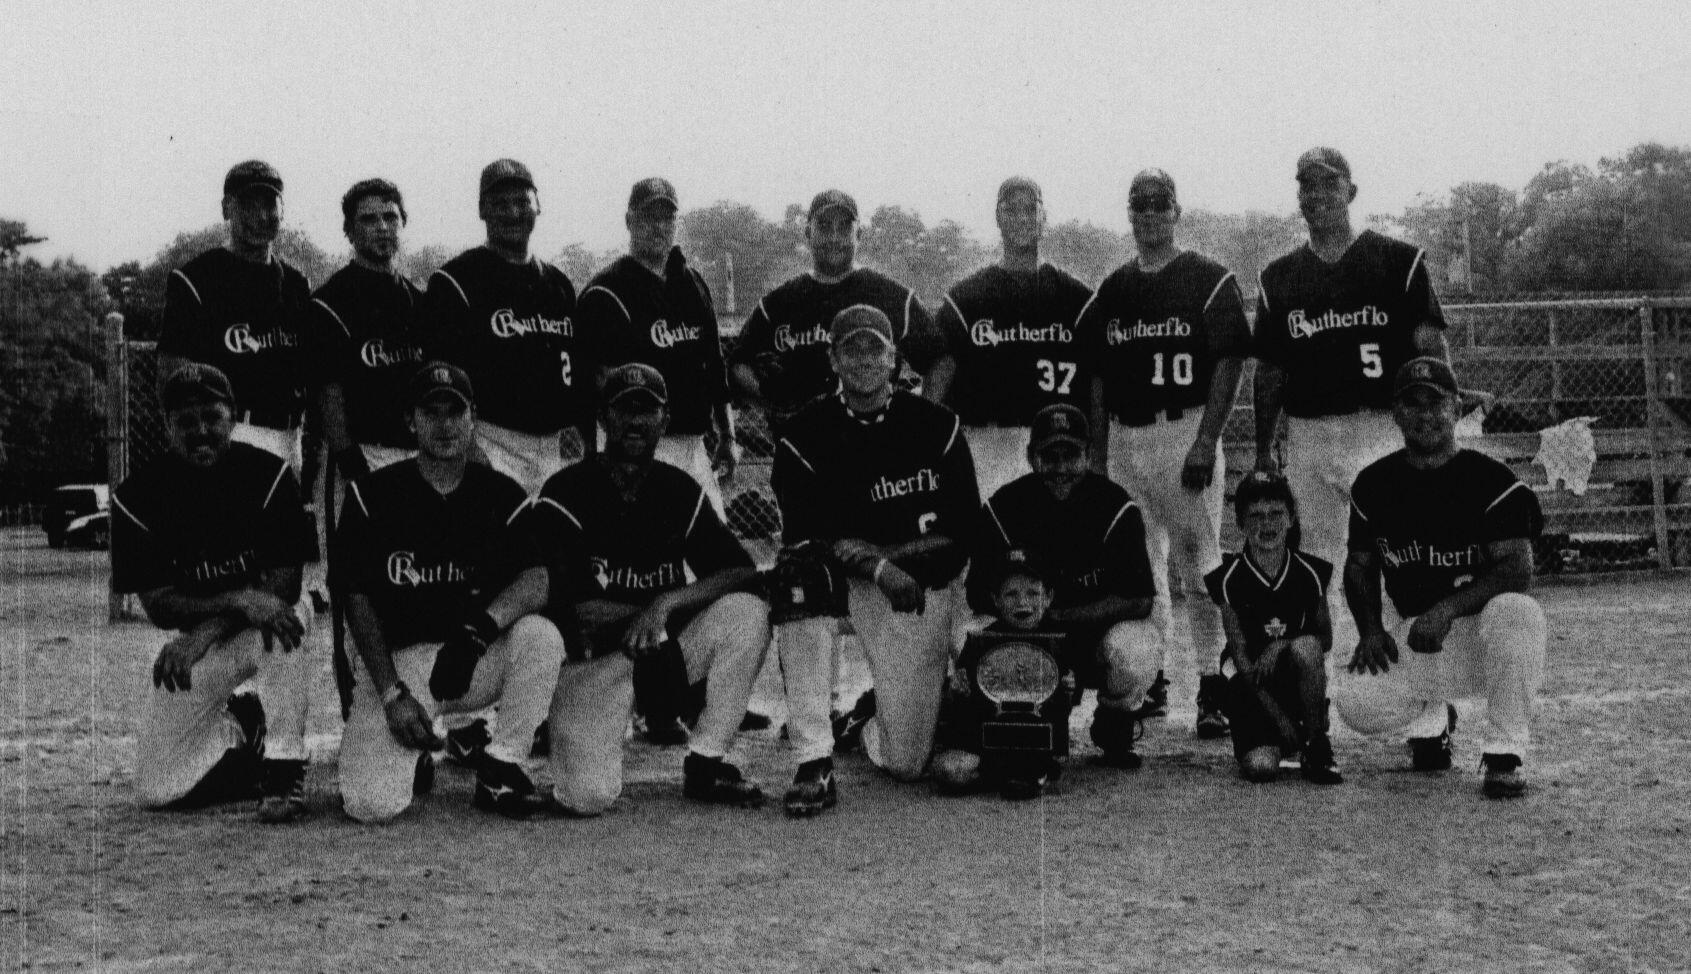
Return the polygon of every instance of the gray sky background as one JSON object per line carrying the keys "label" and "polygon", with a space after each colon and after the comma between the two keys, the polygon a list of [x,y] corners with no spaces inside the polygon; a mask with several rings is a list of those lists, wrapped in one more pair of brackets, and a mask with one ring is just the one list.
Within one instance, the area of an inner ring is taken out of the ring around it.
{"label": "gray sky background", "polygon": [[287,220],[330,251],[342,249],[338,197],[355,179],[381,174],[401,184],[412,217],[408,243],[462,246],[480,241],[475,176],[488,160],[510,154],[535,170],[543,209],[534,249],[547,256],[574,241],[605,250],[625,241],[621,218],[629,185],[642,175],[669,175],[687,209],[724,198],[749,203],[772,219],[827,185],[851,190],[865,209],[896,202],[933,223],[954,218],[990,242],[993,193],[1003,176],[1021,171],[1042,181],[1051,217],[1125,228],[1125,184],[1134,170],[1156,164],[1174,173],[1188,209],[1293,211],[1293,159],[1310,144],[1334,144],[1350,157],[1360,189],[1358,213],[1399,212],[1416,196],[1477,179],[1519,188],[1548,160],[1591,163],[1645,140],[1691,145],[1691,6],[1676,2],[1064,3],[609,3],[605,4],[85,3],[7,0],[0,82],[0,213],[52,239],[31,253],[74,256],[96,267],[150,257],[178,232],[217,221],[221,177],[231,163],[255,155],[276,164],[286,179]]}

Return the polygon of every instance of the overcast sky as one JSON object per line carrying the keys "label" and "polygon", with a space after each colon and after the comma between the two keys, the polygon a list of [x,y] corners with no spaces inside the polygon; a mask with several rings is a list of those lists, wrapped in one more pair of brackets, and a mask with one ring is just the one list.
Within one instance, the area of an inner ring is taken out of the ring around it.
{"label": "overcast sky", "polygon": [[1188,209],[1292,211],[1294,157],[1313,143],[1340,146],[1355,169],[1359,213],[1398,212],[1417,195],[1480,179],[1518,188],[1550,159],[1593,163],[1645,139],[1691,145],[1691,9],[1681,2],[1149,3],[604,3],[598,4],[84,3],[6,0],[0,96],[0,213],[51,239],[32,254],[73,255],[97,268],[153,255],[178,232],[216,222],[222,174],[240,158],[267,158],[285,175],[287,220],[330,251],[341,250],[338,197],[355,179],[382,174],[402,186],[412,217],[408,242],[468,246],[482,238],[474,202],[480,166],[509,154],[535,170],[543,207],[534,249],[546,256],[575,241],[602,250],[623,244],[622,210],[634,179],[660,173],[676,182],[684,209],[733,198],[773,218],[828,185],[853,191],[864,209],[897,202],[932,222],[951,217],[991,241],[993,192],[1004,175],[1026,172],[1043,182],[1051,216],[1125,228],[1125,183],[1136,169],[1156,164],[1174,173]]}

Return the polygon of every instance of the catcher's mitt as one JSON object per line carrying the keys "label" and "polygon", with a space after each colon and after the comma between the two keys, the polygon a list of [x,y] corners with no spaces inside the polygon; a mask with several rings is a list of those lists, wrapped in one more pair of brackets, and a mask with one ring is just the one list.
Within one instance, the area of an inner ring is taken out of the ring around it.
{"label": "catcher's mitt", "polygon": [[777,624],[824,616],[839,618],[847,615],[849,590],[844,567],[828,545],[819,541],[807,541],[781,549],[773,568],[759,574],[759,583],[770,606],[770,623]]}

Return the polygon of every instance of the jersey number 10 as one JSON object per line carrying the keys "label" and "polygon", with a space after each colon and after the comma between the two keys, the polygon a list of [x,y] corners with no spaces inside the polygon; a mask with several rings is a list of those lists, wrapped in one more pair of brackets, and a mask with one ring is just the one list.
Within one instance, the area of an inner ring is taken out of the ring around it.
{"label": "jersey number 10", "polygon": [[[1190,353],[1177,353],[1171,356],[1169,375],[1175,385],[1188,386],[1194,382],[1194,371],[1193,358]],[[1153,355],[1154,369],[1151,384],[1160,386],[1166,384],[1164,368],[1164,353],[1158,352]]]}

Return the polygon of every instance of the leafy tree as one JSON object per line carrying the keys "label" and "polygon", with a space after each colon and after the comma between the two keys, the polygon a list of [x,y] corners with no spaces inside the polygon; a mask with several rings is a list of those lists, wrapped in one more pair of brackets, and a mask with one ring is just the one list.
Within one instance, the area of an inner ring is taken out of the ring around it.
{"label": "leafy tree", "polygon": [[0,219],[0,266],[16,262],[22,248],[41,242],[45,242],[47,238],[34,236],[29,233],[25,222]]}
{"label": "leafy tree", "polygon": [[1041,258],[1063,268],[1094,288],[1110,273],[1132,254],[1131,240],[1123,234],[1086,222],[1071,220],[1047,228],[1041,244]]}
{"label": "leafy tree", "polygon": [[[197,230],[180,233],[144,266],[132,260],[108,271],[104,278],[112,293],[123,297],[121,308],[125,316],[125,332],[131,339],[152,340],[157,338],[168,276],[175,269],[201,254],[227,242],[227,224],[217,223]],[[274,245],[275,253],[299,269],[314,289],[345,264],[346,256],[329,254],[321,249],[300,230],[284,226]]]}

